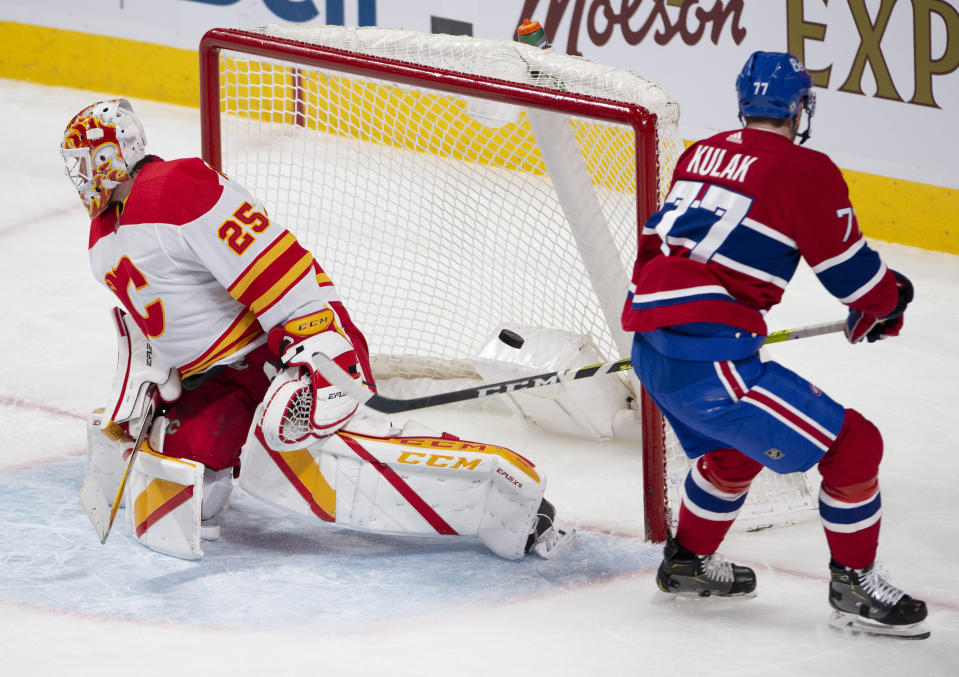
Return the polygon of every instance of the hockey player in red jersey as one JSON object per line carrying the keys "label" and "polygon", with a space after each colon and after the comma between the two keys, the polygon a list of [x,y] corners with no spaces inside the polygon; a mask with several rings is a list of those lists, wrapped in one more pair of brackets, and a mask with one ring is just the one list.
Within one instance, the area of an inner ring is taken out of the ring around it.
{"label": "hockey player in red jersey", "polygon": [[725,561],[715,553],[745,500],[751,481],[764,466],[780,473],[809,470],[816,464],[822,476],[819,509],[831,555],[829,599],[834,611],[831,624],[866,632],[923,638],[926,606],[891,585],[875,563],[881,514],[878,469],[884,446],[878,429],[856,411],[839,405],[808,381],[774,361],[762,361],[758,352],[767,333],[764,314],[779,301],[802,256],[828,291],[849,308],[846,336],[851,343],[897,336],[914,290],[906,276],[889,269],[862,236],[840,171],[825,154],[801,147],[809,136],[815,101],[811,79],[802,63],[789,54],[757,52],[749,57],[736,82],[743,129],[724,132],[693,144],[679,159],[665,204],[643,227],[623,318],[623,328],[635,332],[632,358],[640,379],[673,428],[687,455],[697,460],[685,480],[676,535],[669,535],[656,581],[663,592],[687,596],[748,596],[756,590],[754,571]]}
{"label": "hockey player in red jersey", "polygon": [[394,533],[472,535],[499,555],[515,559],[531,551],[549,558],[568,544],[573,533],[544,498],[545,480],[526,459],[503,447],[464,441],[414,423],[400,429],[332,386],[314,369],[313,356],[321,353],[372,386],[368,347],[329,277],[293,234],[271,220],[264,206],[243,187],[196,158],[166,161],[146,153],[144,129],[126,99],[91,104],[69,122],[60,148],[67,172],[91,218],[89,254],[94,276],[114,293],[124,308],[113,313],[122,353],[110,407],[90,418],[87,473],[108,498],[121,487],[124,454],[145,424],[150,434],[130,470],[125,503],[137,540],[156,550],[187,558],[202,557],[201,536],[218,536],[217,515],[227,503],[236,473],[245,490],[274,504],[346,526]]}

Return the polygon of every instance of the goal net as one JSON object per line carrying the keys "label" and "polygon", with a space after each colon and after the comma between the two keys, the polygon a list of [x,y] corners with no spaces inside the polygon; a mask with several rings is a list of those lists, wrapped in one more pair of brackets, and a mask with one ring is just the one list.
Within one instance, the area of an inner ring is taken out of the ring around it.
{"label": "goal net", "polygon": [[[249,188],[269,208],[272,218],[294,232],[331,276],[371,346],[374,375],[383,390],[396,379],[436,385],[450,379],[483,379],[475,360],[501,328],[518,326],[563,330],[556,335],[586,337],[592,352],[601,362],[629,355],[631,338],[618,325],[641,224],[658,208],[683,145],[678,133],[679,105],[658,85],[632,72],[515,42],[387,29],[326,26],[270,26],[253,30],[213,29],[200,42],[203,158]],[[647,538],[661,540],[685,472],[685,457],[633,376],[612,377],[628,392],[643,429]],[[768,490],[758,481],[750,500],[762,523],[786,520],[813,506],[803,477],[781,480],[770,474]],[[753,525],[748,506],[740,521]]]}

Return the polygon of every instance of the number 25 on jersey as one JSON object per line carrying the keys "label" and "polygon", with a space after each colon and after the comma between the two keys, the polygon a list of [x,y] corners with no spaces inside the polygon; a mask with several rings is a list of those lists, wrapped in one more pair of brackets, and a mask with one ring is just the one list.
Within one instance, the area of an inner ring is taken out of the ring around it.
{"label": "number 25 on jersey", "polygon": [[254,234],[259,234],[268,228],[270,224],[269,219],[264,212],[256,211],[250,203],[244,202],[233,214],[234,220],[227,220],[222,223],[217,232],[220,239],[233,251],[239,256],[243,254],[256,239]]}

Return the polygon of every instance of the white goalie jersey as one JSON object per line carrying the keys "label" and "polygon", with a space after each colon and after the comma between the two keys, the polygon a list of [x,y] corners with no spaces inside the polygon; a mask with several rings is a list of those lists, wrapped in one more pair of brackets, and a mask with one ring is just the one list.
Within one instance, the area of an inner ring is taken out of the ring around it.
{"label": "white goalie jersey", "polygon": [[[320,309],[327,303],[339,305],[339,296],[328,276],[289,231],[271,222],[263,206],[244,189],[196,158],[168,161],[156,160],[143,165],[132,192],[121,208],[109,209],[91,222],[89,253],[94,276],[111,289],[164,360],[179,369],[185,378],[219,364],[235,361],[264,341],[264,331],[293,317]],[[343,329],[354,339],[360,335],[347,321]],[[366,342],[354,340],[360,347]]]}

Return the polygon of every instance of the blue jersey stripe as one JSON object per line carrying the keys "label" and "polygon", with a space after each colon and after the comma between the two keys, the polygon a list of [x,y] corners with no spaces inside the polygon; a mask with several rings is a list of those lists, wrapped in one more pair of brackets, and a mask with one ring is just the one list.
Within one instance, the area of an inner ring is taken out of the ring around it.
{"label": "blue jersey stripe", "polygon": [[788,282],[794,274],[799,262],[799,253],[795,248],[748,228],[742,227],[734,230],[719,249],[718,253],[736,262],[761,271],[771,276],[782,279]]}
{"label": "blue jersey stripe", "polygon": [[873,278],[880,270],[883,264],[878,254],[868,246],[864,246],[850,258],[826,269],[817,271],[817,277],[830,293],[840,299],[846,298],[858,291]]}

